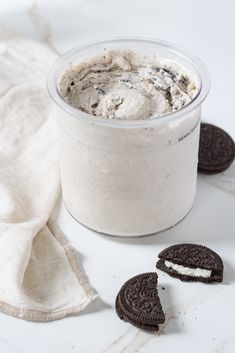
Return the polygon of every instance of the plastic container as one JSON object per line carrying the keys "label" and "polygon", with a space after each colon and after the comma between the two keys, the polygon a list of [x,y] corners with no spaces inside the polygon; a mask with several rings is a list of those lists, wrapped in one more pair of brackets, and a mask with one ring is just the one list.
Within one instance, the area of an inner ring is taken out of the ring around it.
{"label": "plastic container", "polygon": [[[155,233],[173,226],[185,217],[192,207],[195,198],[196,190],[199,134],[201,111],[201,104],[209,92],[210,81],[206,67],[200,59],[170,43],[144,38],[118,38],[116,39],[90,43],[78,46],[59,58],[51,70],[48,80],[48,90],[55,103],[59,126],[61,172],[63,197],[66,207],[72,216],[83,225],[98,232],[118,236],[141,236]],[[104,48],[108,50],[119,49],[128,49],[148,54],[155,54],[178,62],[198,76],[201,86],[198,95],[186,106],[180,110],[161,117],[146,120],[124,121],[101,119],[78,110],[67,103],[60,94],[59,85],[62,75],[69,65],[77,63],[96,55],[102,55]]]}

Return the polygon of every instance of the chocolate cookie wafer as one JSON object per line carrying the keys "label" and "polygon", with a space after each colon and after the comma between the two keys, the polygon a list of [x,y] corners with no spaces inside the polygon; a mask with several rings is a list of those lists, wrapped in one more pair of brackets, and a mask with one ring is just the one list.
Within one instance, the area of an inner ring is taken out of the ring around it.
{"label": "chocolate cookie wafer", "polygon": [[140,274],[128,280],[121,288],[117,296],[115,305],[117,314],[120,319],[128,322],[135,326],[144,330],[151,331],[158,331],[159,328],[158,325],[164,323],[165,318],[160,301],[158,294],[157,287],[157,273],[151,272],[147,273]]}
{"label": "chocolate cookie wafer", "polygon": [[165,272],[171,276],[179,279],[183,281],[198,281],[206,283],[222,282],[223,278],[223,264],[222,260],[219,255],[212,250],[206,247],[201,245],[191,244],[178,244],[169,247],[164,250],[158,255],[159,259],[156,265],[157,268]]}
{"label": "chocolate cookie wafer", "polygon": [[203,123],[201,125],[200,134],[199,153],[199,157],[198,168],[199,172],[208,173],[218,173],[223,171],[229,167],[235,157],[235,145],[233,139],[225,131],[218,127],[211,124]]}

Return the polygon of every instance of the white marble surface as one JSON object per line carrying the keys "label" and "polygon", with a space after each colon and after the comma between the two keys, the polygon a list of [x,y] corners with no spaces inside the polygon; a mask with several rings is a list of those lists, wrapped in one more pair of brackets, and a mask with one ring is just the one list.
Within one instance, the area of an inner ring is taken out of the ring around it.
{"label": "white marble surface", "polygon": [[[58,205],[55,214],[62,229],[71,243],[78,252],[80,260],[92,284],[96,289],[101,299],[80,315],[49,323],[31,323],[0,314],[0,353],[13,353],[141,353],[235,353],[235,348],[235,163],[223,175],[199,177],[197,198],[193,209],[187,218],[176,227],[170,230],[151,237],[139,239],[116,239],[97,235],[78,224],[69,216],[62,205]],[[203,59],[209,67],[212,78],[212,90],[203,107],[204,120],[217,124],[226,129],[235,139],[234,86],[234,75],[235,51],[234,40],[235,24],[234,20],[235,4],[233,0],[218,1],[168,0],[120,0],[116,2],[109,0],[59,0],[55,1],[41,0],[0,0],[0,23],[14,28],[27,36],[45,41],[55,48],[58,53],[62,53],[80,42],[101,37],[119,35],[142,35],[156,37],[177,43],[191,50]],[[154,271],[158,252],[170,244],[185,241],[202,243],[212,248],[222,256],[225,266],[224,284],[212,285],[182,283],[159,272],[159,294],[166,313],[166,321],[157,335],[146,334],[118,319],[113,308],[116,293],[124,281],[131,276],[144,271]]]}

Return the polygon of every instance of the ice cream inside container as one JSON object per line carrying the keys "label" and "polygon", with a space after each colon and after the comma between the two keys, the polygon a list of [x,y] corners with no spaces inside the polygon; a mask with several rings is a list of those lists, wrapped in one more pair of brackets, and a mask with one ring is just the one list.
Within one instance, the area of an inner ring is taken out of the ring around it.
{"label": "ice cream inside container", "polygon": [[[155,233],[173,226],[186,216],[193,204],[196,192],[198,150],[201,110],[201,104],[209,90],[209,79],[206,67],[200,60],[187,52],[171,44],[150,39],[123,38],[112,40],[102,41],[79,46],[61,57],[53,67],[48,79],[49,92],[55,103],[55,113],[58,117],[62,187],[64,203],[72,216],[85,226],[101,233],[120,236],[141,236]],[[171,77],[172,70],[180,80],[183,71],[189,81],[186,88],[180,88],[178,96],[174,92],[179,82]],[[163,85],[171,82],[171,98],[167,99],[167,88]],[[153,61],[159,65],[155,76]],[[187,100],[182,107],[180,96]],[[99,98],[99,89],[104,91]],[[96,60],[103,57],[103,63]]]}

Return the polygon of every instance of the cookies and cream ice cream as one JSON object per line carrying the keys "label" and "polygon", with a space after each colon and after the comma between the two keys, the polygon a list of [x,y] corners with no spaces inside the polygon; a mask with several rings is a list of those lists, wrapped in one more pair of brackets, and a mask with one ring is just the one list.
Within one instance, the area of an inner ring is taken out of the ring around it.
{"label": "cookies and cream ice cream", "polygon": [[64,75],[61,84],[61,92],[64,98],[73,106],[87,113],[106,119],[129,120],[149,119],[163,115],[180,109],[187,105],[198,93],[199,87],[197,78],[189,72],[182,66],[173,61],[152,56],[138,54],[131,51],[111,51],[75,66],[71,66]]}
{"label": "cookies and cream ice cream", "polygon": [[[144,40],[144,50],[121,50],[120,40],[116,45],[114,40],[109,51],[104,49],[105,44],[90,46],[83,51],[81,47],[66,55],[57,66],[59,71],[55,67],[55,74],[58,80],[56,87],[52,94],[59,107],[58,111],[62,189],[64,202],[69,212],[82,224],[101,233],[123,236],[139,236],[154,233],[173,226],[183,218],[190,210],[194,201],[196,190],[197,165],[200,119],[200,105],[188,110],[184,109],[200,95],[201,82],[196,70],[190,69],[192,65],[184,66],[188,59],[182,60],[181,54],[167,52],[166,57],[158,57],[152,47],[150,53],[146,53],[146,43]],[[185,110],[176,117],[168,119],[172,113]],[[139,44],[135,43],[133,47],[137,48]],[[131,41],[127,45],[131,49]]]}

